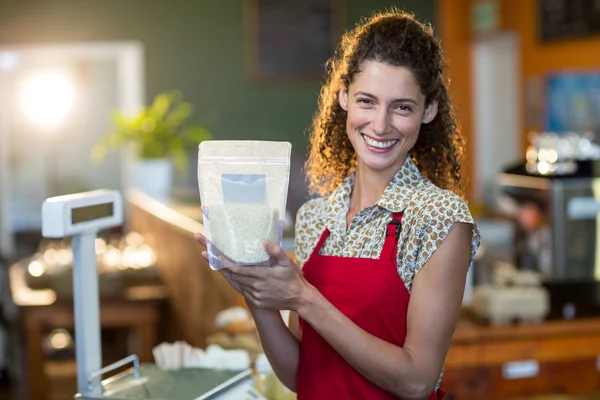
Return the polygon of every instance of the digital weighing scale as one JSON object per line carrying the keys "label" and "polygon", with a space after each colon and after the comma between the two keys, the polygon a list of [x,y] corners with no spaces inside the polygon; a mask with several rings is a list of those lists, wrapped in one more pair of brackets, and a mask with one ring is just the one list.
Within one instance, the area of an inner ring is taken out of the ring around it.
{"label": "digital weighing scale", "polygon": [[[42,236],[48,238],[72,237],[73,255],[73,291],[78,393],[73,398],[84,400],[124,399],[185,400],[197,400],[212,399],[253,400],[265,399],[254,390],[250,369],[233,371],[201,368],[186,368],[179,370],[165,371],[152,364],[141,365],[137,356],[132,355],[102,369],[99,309],[98,280],[95,247],[96,234],[101,230],[123,225],[123,201],[119,192],[112,190],[97,190],[88,192],[48,198],[42,205]],[[104,380],[102,376],[133,363],[132,368]]]}

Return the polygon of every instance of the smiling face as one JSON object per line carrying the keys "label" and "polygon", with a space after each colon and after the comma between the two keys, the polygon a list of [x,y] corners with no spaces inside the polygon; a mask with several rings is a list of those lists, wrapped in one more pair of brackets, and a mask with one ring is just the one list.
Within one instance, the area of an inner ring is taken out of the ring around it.
{"label": "smiling face", "polygon": [[406,157],[417,141],[421,124],[432,122],[437,112],[437,102],[425,103],[426,99],[412,73],[407,69],[373,61],[365,63],[350,85],[348,92],[341,90],[339,94],[339,102],[342,108],[347,111],[346,131],[357,155],[357,164],[370,169],[383,172],[397,171],[405,161]]}

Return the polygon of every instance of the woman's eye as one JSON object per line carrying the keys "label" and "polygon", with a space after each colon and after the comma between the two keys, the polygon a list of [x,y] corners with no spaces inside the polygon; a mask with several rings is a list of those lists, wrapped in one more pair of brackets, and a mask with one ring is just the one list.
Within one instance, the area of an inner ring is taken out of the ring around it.
{"label": "woman's eye", "polygon": [[403,112],[411,112],[412,110],[412,108],[410,106],[406,105],[399,105],[395,107],[397,108],[396,109]]}
{"label": "woman's eye", "polygon": [[370,99],[366,98],[359,98],[355,101],[357,101],[357,103],[365,105],[372,105],[373,103],[374,102]]}

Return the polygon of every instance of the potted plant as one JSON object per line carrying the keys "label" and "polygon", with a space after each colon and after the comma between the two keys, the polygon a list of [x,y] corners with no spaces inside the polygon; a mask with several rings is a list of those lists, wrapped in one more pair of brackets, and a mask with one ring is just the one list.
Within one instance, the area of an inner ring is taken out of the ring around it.
{"label": "potted plant", "polygon": [[193,107],[190,103],[183,100],[180,91],[171,91],[158,94],[151,105],[143,108],[140,112],[132,116],[128,116],[120,111],[113,112],[112,117],[115,128],[101,141],[94,147],[92,157],[97,160],[102,160],[110,149],[131,146],[135,154],[136,161],[133,167],[132,185],[148,194],[161,198],[168,198],[172,186],[173,168],[184,170],[187,164],[189,150],[197,147],[200,142],[211,138],[210,134],[204,126],[188,124],[188,120],[193,111]]}

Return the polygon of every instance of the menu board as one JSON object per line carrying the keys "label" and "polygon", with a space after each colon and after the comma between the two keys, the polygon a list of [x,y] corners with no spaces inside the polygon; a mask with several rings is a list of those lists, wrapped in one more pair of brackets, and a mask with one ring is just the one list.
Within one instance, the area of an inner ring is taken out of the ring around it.
{"label": "menu board", "polygon": [[588,36],[596,34],[600,34],[600,0],[538,0],[539,30],[540,40],[547,41]]}
{"label": "menu board", "polygon": [[342,0],[248,0],[248,34],[249,68],[251,76],[260,80],[279,79],[319,78],[323,76],[327,60],[333,55],[337,42],[341,36],[343,16]]}

